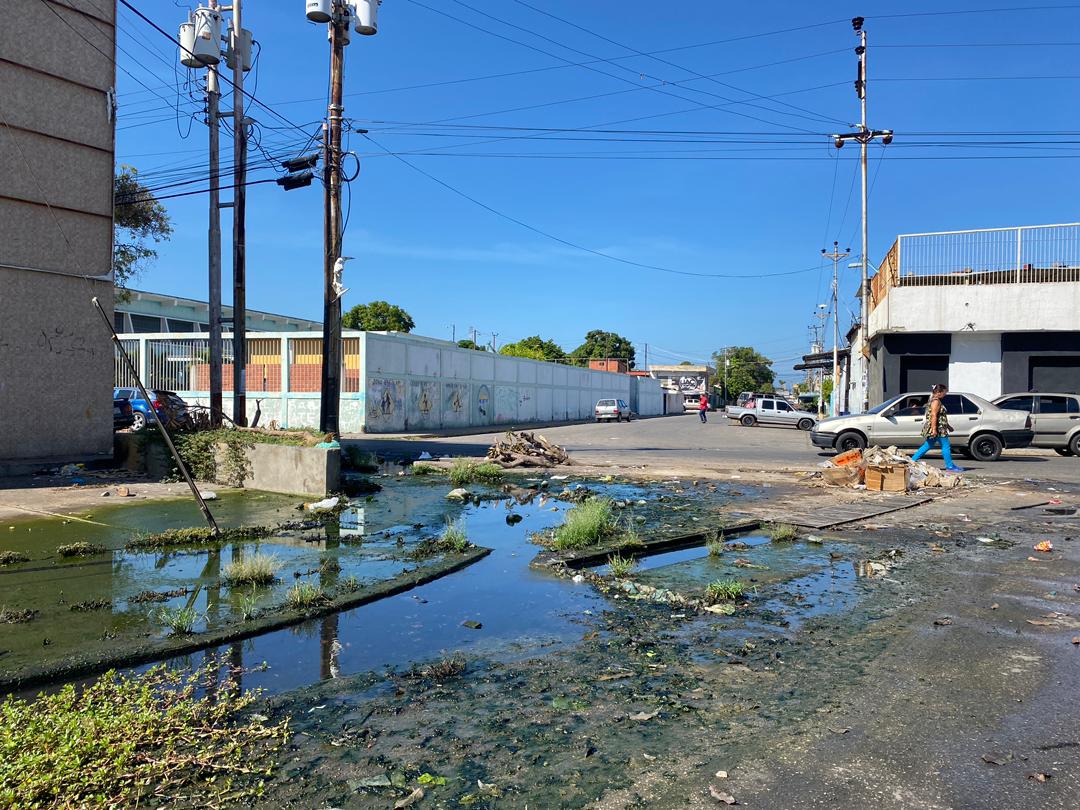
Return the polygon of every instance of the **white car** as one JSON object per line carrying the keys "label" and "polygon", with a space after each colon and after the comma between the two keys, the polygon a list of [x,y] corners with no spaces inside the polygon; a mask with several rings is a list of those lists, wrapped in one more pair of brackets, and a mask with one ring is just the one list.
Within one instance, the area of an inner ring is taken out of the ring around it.
{"label": "white car", "polygon": [[627,422],[631,421],[632,412],[626,402],[620,399],[601,399],[596,403],[595,410],[595,421],[599,422],[604,421],[614,421],[618,422],[625,418]]}

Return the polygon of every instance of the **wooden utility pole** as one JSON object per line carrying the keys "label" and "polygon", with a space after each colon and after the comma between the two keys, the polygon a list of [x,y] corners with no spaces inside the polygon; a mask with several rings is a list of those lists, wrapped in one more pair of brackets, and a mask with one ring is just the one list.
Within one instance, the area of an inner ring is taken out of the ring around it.
{"label": "wooden utility pole", "polygon": [[334,281],[336,263],[341,254],[342,221],[341,206],[341,155],[344,48],[351,18],[348,6],[339,0],[333,0],[333,17],[329,25],[331,49],[330,96],[327,121],[324,131],[325,227],[323,344],[320,413],[320,431],[338,436],[339,430],[341,351],[341,301]]}
{"label": "wooden utility pole", "polygon": [[233,51],[236,55],[233,68],[233,106],[234,176],[233,215],[233,302],[232,319],[233,341],[233,420],[237,425],[246,426],[246,199],[247,137],[244,111],[245,99],[243,90],[244,74],[242,52],[242,0],[233,0],[231,34]]}
{"label": "wooden utility pole", "polygon": [[[207,101],[209,136],[209,190],[208,285],[210,419],[213,426],[220,426],[222,421],[222,364],[221,235],[219,157],[219,114],[220,91],[218,69],[213,65],[208,68],[207,79]],[[215,8],[217,3],[211,3],[211,8]]]}

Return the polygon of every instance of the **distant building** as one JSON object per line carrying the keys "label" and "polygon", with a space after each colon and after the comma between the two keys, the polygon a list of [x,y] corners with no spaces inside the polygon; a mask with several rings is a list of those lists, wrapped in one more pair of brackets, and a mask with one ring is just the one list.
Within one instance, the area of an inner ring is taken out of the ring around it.
{"label": "distant building", "polygon": [[684,406],[688,409],[696,409],[701,395],[709,392],[709,383],[713,370],[707,365],[650,365],[648,369],[650,376],[660,381],[662,387],[669,392],[676,392],[682,395],[684,399]]}
{"label": "distant building", "polygon": [[115,99],[115,2],[34,2],[14,0],[3,3],[4,18],[0,28],[0,77],[0,161],[4,166],[0,203],[0,449],[0,461],[111,457],[113,437],[111,385],[114,359],[108,330],[90,301],[96,296],[109,319],[112,315],[113,295],[112,263]]}
{"label": "distant building", "polygon": [[858,409],[865,393],[872,406],[904,391],[925,391],[935,383],[990,398],[1009,392],[1030,390],[1080,392],[1080,223],[900,235],[871,280],[868,344],[852,346],[851,407]]}
{"label": "distant building", "polygon": [[[182,297],[135,290],[129,290],[125,301],[116,301],[114,315],[114,327],[118,333],[176,333],[209,332],[209,307],[207,302]],[[318,331],[322,329],[322,322],[248,309],[246,321],[248,331],[269,332]],[[222,306],[226,332],[231,327],[232,307]]]}
{"label": "distant building", "polygon": [[593,370],[606,371],[625,374],[629,372],[629,361],[624,358],[609,358],[605,359],[590,359],[588,363],[588,367]]}

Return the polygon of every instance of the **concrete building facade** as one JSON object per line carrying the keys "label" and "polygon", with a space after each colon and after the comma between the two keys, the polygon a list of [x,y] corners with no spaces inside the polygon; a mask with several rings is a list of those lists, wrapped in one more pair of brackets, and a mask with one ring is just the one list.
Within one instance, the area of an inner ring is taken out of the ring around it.
{"label": "concrete building facade", "polygon": [[900,236],[872,280],[867,351],[853,346],[853,355],[862,354],[866,362],[866,384],[871,406],[905,391],[920,391],[939,381],[954,389],[992,398],[1006,393],[1030,390],[1080,392],[1080,224],[1055,225]]}
{"label": "concrete building facade", "polygon": [[90,301],[95,295],[112,318],[113,284],[111,272],[113,219],[115,2],[108,0],[6,0],[0,36],[0,243],[0,460],[92,457],[112,453],[112,406],[110,385],[114,357],[108,332]]}

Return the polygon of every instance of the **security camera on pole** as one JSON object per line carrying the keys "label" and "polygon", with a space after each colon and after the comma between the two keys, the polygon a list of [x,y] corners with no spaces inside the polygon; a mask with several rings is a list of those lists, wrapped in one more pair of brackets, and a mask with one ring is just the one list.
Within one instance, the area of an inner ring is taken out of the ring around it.
{"label": "security camera on pole", "polygon": [[380,0],[305,0],[307,20],[328,25],[328,38],[331,46],[330,91],[327,119],[323,126],[325,206],[324,247],[324,303],[320,429],[335,436],[339,434],[341,355],[341,306],[343,262],[342,258],[341,167],[341,144],[343,113],[343,86],[344,46],[350,43],[350,26],[360,35],[374,35],[377,31],[377,11]]}
{"label": "security camera on pole", "polygon": [[[836,147],[841,148],[847,140],[858,141],[861,146],[862,210],[862,241],[860,298],[861,302],[861,324],[860,333],[864,352],[868,351],[869,284],[868,279],[868,197],[867,174],[867,145],[877,137],[885,146],[893,141],[893,130],[870,130],[867,126],[867,36],[863,27],[864,17],[856,17],[851,20],[853,28],[860,41],[855,51],[859,59],[855,88],[861,103],[861,121],[858,131],[832,136]],[[864,364],[862,391],[862,410],[869,408],[866,370]]]}

